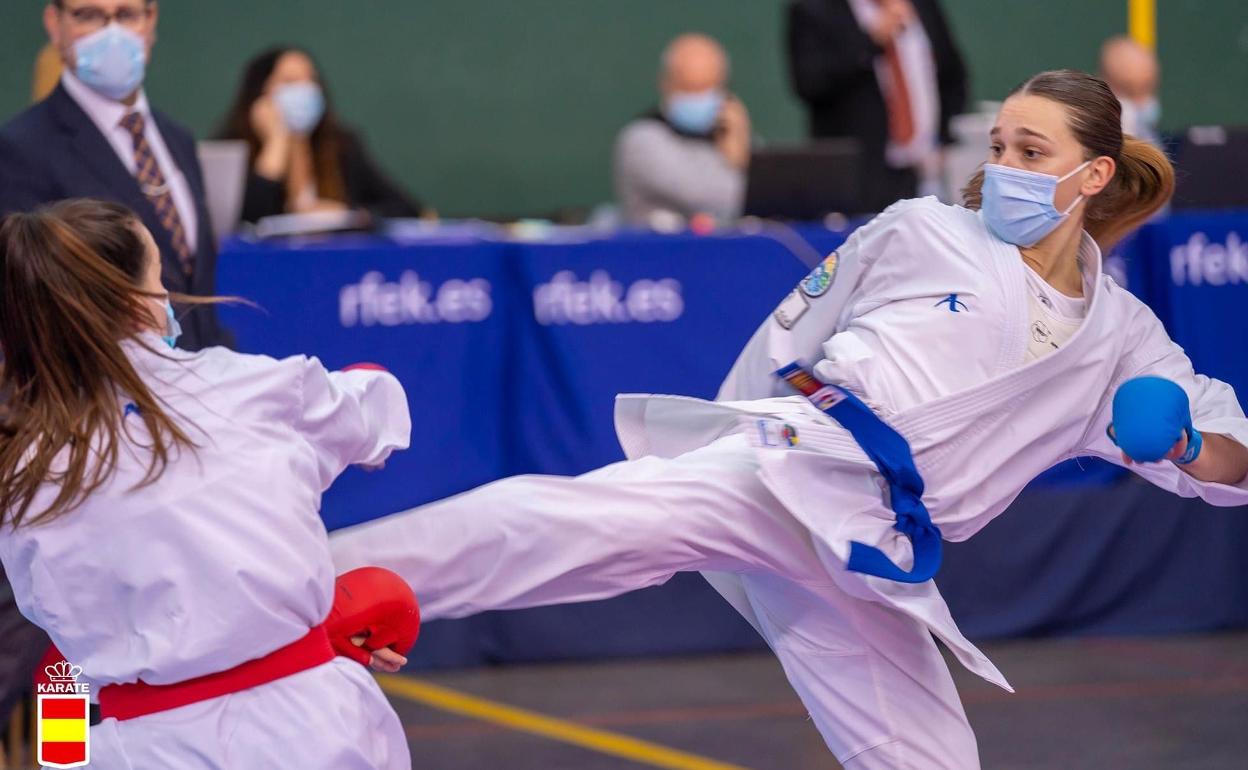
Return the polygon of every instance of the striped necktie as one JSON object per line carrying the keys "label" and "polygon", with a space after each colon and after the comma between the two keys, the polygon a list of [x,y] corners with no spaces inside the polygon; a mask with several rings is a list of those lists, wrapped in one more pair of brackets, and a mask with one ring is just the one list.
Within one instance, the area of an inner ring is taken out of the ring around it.
{"label": "striped necktie", "polygon": [[162,225],[169,235],[183,272],[188,276],[192,274],[194,265],[192,252],[188,242],[185,229],[172,197],[171,190],[156,160],[151,147],[145,135],[145,119],[142,113],[132,111],[122,119],[121,126],[128,130],[133,138],[136,169],[135,175],[144,194],[152,204]]}
{"label": "striped necktie", "polygon": [[916,132],[912,111],[909,90],[903,65],[897,45],[893,40],[884,49],[885,62],[889,75],[890,85],[886,97],[886,105],[888,110],[890,139],[897,144],[908,144],[913,138]]}
{"label": "striped necktie", "polygon": [[[901,34],[900,30],[883,48],[884,62],[889,81],[884,89],[884,94],[888,116],[889,139],[897,145],[906,145],[914,138],[916,131],[910,98],[909,86],[897,42]],[[887,12],[886,6],[896,5],[892,0],[874,0],[876,6]],[[910,23],[920,23],[916,18]]]}

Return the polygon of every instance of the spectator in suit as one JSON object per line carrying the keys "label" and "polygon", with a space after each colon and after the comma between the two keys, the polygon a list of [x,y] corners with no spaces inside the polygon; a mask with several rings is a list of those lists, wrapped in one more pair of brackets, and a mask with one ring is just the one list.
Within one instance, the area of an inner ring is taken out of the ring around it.
{"label": "spectator in suit", "polygon": [[[65,68],[56,89],[45,99],[0,128],[0,214],[30,210],[41,204],[71,197],[91,197],[114,201],[134,210],[153,234],[162,252],[164,283],[173,292],[206,296],[215,294],[216,247],[204,200],[204,187],[192,134],[167,116],[151,108],[143,89],[146,67],[156,35],[159,8],[154,0],[49,0],[43,15],[44,27]],[[230,342],[211,305],[179,308],[184,334],[180,345],[190,350]]]}
{"label": "spectator in suit", "polygon": [[742,102],[728,91],[729,60],[719,43],[702,34],[685,34],[670,42],[663,55],[659,83],[660,105],[624,126],[616,141],[614,157],[614,177],[617,199],[626,222],[643,226],[659,224],[661,219],[685,219],[704,212],[724,221],[740,216],[744,197],[746,168],[750,157],[751,132],[749,116]]}
{"label": "spectator in suit", "polygon": [[380,217],[419,217],[422,206],[389,179],[374,162],[358,135],[342,127],[333,111],[323,79],[310,54],[296,47],[275,47],[256,56],[246,65],[236,97],[219,133],[220,138],[247,141],[249,148],[250,175],[243,204],[243,220],[254,222],[263,217],[285,213],[365,209]]}
{"label": "spectator in suit", "polygon": [[923,179],[935,184],[939,181],[941,146],[950,143],[949,120],[965,108],[967,89],[964,63],[937,0],[794,0],[788,8],[787,42],[792,86],[808,109],[810,135],[815,139],[847,137],[857,139],[863,151],[864,205],[879,210],[896,200],[915,196]]}
{"label": "spectator in suit", "polygon": [[1161,137],[1158,125],[1161,112],[1161,108],[1157,93],[1160,73],[1156,54],[1128,37],[1120,36],[1107,40],[1101,48],[1100,63],[1101,76],[1119,99],[1122,106],[1123,131],[1161,147]]}

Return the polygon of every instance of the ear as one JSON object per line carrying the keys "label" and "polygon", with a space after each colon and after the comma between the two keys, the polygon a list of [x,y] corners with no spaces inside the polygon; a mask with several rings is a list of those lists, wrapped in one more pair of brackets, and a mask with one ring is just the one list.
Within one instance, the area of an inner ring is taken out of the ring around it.
{"label": "ear", "polygon": [[157,42],[157,25],[159,17],[159,2],[151,2],[150,9],[149,26],[147,35],[148,39],[148,54],[150,59],[151,48]]}
{"label": "ear", "polygon": [[1093,160],[1088,168],[1088,173],[1080,187],[1080,194],[1086,197],[1091,197],[1101,192],[1111,181],[1116,171],[1116,162],[1107,156],[1099,156]]}
{"label": "ear", "polygon": [[48,2],[45,7],[42,19],[45,30],[49,40],[56,49],[61,53],[63,59],[66,55],[66,49],[65,42],[62,38],[60,23],[60,12],[53,2]]}

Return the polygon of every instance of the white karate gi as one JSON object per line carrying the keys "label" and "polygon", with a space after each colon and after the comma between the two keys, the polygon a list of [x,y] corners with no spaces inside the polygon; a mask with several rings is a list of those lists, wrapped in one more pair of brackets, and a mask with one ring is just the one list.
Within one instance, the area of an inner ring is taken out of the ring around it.
{"label": "white karate gi", "polygon": [[[992,237],[976,212],[923,199],[900,202],[853,233],[841,249],[787,298],[751,339],[721,389],[718,403],[671,396],[622,396],[617,404],[617,430],[628,460],[576,478],[521,476],[332,535],[331,546],[339,571],[370,563],[396,570],[412,583],[428,620],[495,609],[595,599],[662,582],[678,571],[700,570],[768,641],[834,754],[849,770],[910,768],[964,770],[979,767],[975,741],[933,634],[970,670],[1009,690],[1005,677],[960,633],[933,581],[911,586],[845,570],[851,540],[876,546],[908,570],[912,552],[884,498],[882,478],[853,438],[771,374],[792,360],[817,361],[815,373],[860,395],[908,440],[926,484],[925,502],[946,540],[964,540],[1001,513],[1032,478],[1061,460],[1086,454],[1120,460],[1105,434],[1113,392],[1124,379],[1148,373],[1176,380],[1190,395],[1196,428],[1248,442],[1248,423],[1229,386],[1198,375],[1149,310],[1100,271],[1100,251],[1086,233],[1081,246],[1089,311],[1075,337],[1042,359],[1024,366],[1030,324],[1024,266],[1017,248]],[[1248,503],[1248,487],[1201,483],[1167,463],[1131,468],[1164,488],[1222,505]],[[797,430],[796,447],[782,439],[785,426]]]}
{"label": "white karate gi", "polygon": [[[403,389],[390,374],[367,371],[328,373],[317,360],[298,356],[281,361],[214,348],[197,354],[169,350],[158,335],[143,336],[159,355],[130,340],[123,344],[139,375],[199,447],[176,455],[156,483],[138,488],[150,456],[136,446],[150,439],[139,416],[131,411],[123,420],[132,440],[122,444],[115,476],[76,509],[48,523],[0,532],[0,555],[22,613],[47,631],[64,656],[94,685],[131,682],[173,683],[232,668],[292,643],[325,620],[332,604],[334,571],[319,510],[322,491],[350,464],[376,464],[409,442],[410,424]],[[102,770],[292,768],[407,770],[411,762],[400,722],[369,673],[356,662],[341,658],[253,689],[125,721],[107,719],[91,729],[91,767]],[[43,511],[55,490],[44,487],[31,511]]]}

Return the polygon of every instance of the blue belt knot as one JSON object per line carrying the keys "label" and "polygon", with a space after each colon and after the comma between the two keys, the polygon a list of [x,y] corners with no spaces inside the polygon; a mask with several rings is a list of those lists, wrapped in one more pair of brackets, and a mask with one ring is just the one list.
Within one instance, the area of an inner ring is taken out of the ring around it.
{"label": "blue belt knot", "polygon": [[894,528],[911,540],[914,562],[910,571],[902,570],[877,548],[860,542],[852,542],[846,569],[904,583],[918,584],[933,579],[942,562],[942,537],[922,500],[924,482],[915,465],[910,447],[905,438],[877,415],[854,394],[839,386],[823,384],[798,364],[793,363],[777,371],[777,375],[784,379],[822,411],[847,430],[871,460],[889,485],[889,504],[896,517]]}

